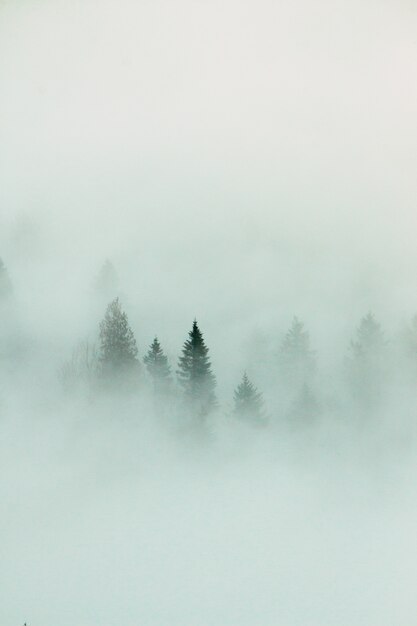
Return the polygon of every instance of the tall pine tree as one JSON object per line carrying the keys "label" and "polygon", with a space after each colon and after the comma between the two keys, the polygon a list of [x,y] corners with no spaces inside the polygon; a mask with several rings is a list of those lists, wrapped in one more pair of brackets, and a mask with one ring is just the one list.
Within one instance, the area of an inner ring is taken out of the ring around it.
{"label": "tall pine tree", "polygon": [[194,320],[192,328],[189,333],[189,337],[185,342],[183,346],[182,354],[179,359],[177,372],[180,383],[184,390],[185,397],[189,404],[190,408],[194,414],[203,417],[210,413],[217,405],[217,400],[215,394],[216,380],[211,368],[211,363],[208,356],[208,350],[196,320]]}
{"label": "tall pine tree", "polygon": [[99,363],[102,377],[110,382],[135,384],[139,368],[139,362],[137,358],[138,350],[133,332],[129,325],[127,315],[121,308],[119,298],[115,298],[108,306],[103,320],[100,325]]}

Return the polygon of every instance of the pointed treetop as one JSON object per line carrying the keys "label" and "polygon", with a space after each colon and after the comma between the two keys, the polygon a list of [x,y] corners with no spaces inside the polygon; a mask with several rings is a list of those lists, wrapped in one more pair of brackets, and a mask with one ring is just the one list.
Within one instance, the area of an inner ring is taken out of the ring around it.
{"label": "pointed treetop", "polygon": [[240,419],[249,420],[258,423],[265,421],[265,413],[263,395],[250,380],[245,370],[242,380],[234,392],[234,415]]}
{"label": "pointed treetop", "polygon": [[216,381],[214,374],[212,373],[210,360],[208,356],[208,349],[206,345],[202,334],[198,326],[197,320],[193,320],[192,328],[188,334],[188,338],[183,345],[182,354],[179,359],[177,372],[180,383],[182,385],[186,397],[191,400],[194,405],[199,405],[198,413],[205,414],[217,404],[214,392]]}
{"label": "pointed treetop", "polygon": [[168,380],[171,375],[171,369],[168,363],[168,359],[163,350],[156,335],[147,353],[143,358],[144,363],[149,374],[155,383],[158,381]]}
{"label": "pointed treetop", "polygon": [[111,371],[114,373],[128,368],[137,367],[139,363],[137,358],[138,350],[133,332],[129,325],[127,315],[121,308],[119,298],[115,298],[108,306],[103,320],[100,325],[100,348],[99,359],[104,371]]}
{"label": "pointed treetop", "polygon": [[310,347],[310,339],[308,331],[304,329],[304,324],[295,316],[289,329],[285,335],[280,347],[279,356],[280,365],[283,377],[289,385],[298,387],[313,377],[316,369],[316,362],[315,353]]}
{"label": "pointed treetop", "polygon": [[363,357],[378,353],[386,346],[386,341],[381,326],[377,321],[374,314],[372,312],[368,312],[368,314],[362,318],[356,331],[356,339],[351,341],[351,351],[355,357]]}

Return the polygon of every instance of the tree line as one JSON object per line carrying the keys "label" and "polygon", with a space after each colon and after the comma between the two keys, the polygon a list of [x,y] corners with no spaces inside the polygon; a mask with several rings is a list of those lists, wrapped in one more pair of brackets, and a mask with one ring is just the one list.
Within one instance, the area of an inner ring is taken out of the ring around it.
{"label": "tree line", "polygon": [[[66,390],[73,391],[82,386],[92,390],[137,391],[147,382],[159,410],[168,410],[180,402],[182,409],[202,421],[220,407],[216,393],[217,381],[213,371],[208,348],[197,320],[193,321],[174,369],[156,335],[146,353],[140,358],[135,336],[119,298],[110,300],[100,324],[97,343],[79,342],[69,359],[60,367],[59,376]],[[350,400],[365,409],[374,406],[383,395],[389,378],[404,372],[404,363],[408,364],[406,380],[417,390],[417,316],[405,327],[395,342],[388,342],[380,324],[371,311],[361,319],[348,348],[343,367],[344,377]],[[306,420],[313,419],[320,414],[323,402],[317,384],[317,353],[311,348],[310,336],[303,323],[298,317],[294,317],[275,354],[271,366],[271,354],[263,354],[265,368],[271,373],[267,384],[286,402],[285,413],[291,417]],[[271,416],[263,395],[245,370],[233,393],[231,413],[237,418],[260,426],[266,424]],[[96,288],[103,294],[116,289],[117,277],[111,263],[106,261],[96,281]],[[11,297],[13,290],[5,265],[0,258],[0,304]]]}
{"label": "tree line", "polygon": [[[213,371],[208,348],[197,320],[194,320],[185,340],[174,372],[157,335],[155,336],[145,355],[140,359],[136,340],[125,312],[118,297],[108,305],[99,329],[98,350],[90,348],[88,344],[81,344],[74,360],[68,363],[63,380],[68,384],[78,377],[90,374],[99,387],[112,390],[138,390],[142,378],[141,371],[142,362],[146,372],[146,377],[159,408],[172,406],[174,399],[180,398],[182,405],[191,415],[202,420],[220,407],[216,394],[217,381]],[[275,387],[277,395],[282,395],[289,400],[288,414],[296,419],[311,420],[320,414],[320,395],[316,392],[317,356],[310,344],[310,336],[303,323],[298,317],[294,317],[290,326],[283,338],[276,356],[277,368]],[[388,343],[380,324],[372,313],[368,313],[361,320],[349,347],[344,366],[345,377],[353,400],[357,407],[371,408],[383,394],[383,386],[387,379],[389,367],[395,365],[387,352]],[[258,389],[245,371],[234,391],[232,415],[249,423],[260,426],[265,425],[269,417],[263,393]],[[410,370],[410,381],[417,387],[417,317],[415,317],[402,338],[406,356],[415,364]]]}

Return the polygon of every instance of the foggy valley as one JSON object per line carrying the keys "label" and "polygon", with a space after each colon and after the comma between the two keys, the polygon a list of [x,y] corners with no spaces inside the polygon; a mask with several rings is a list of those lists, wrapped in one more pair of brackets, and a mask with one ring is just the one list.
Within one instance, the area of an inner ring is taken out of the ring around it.
{"label": "foggy valley", "polygon": [[0,4],[0,626],[283,626],[411,626],[416,623],[417,340],[416,165],[417,132],[416,11],[411,2],[231,2],[82,2],[7,0]]}

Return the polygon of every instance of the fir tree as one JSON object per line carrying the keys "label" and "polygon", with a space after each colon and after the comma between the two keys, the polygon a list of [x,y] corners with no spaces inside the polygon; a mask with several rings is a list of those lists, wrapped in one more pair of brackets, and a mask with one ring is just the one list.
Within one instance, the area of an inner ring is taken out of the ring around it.
{"label": "fir tree", "polygon": [[156,393],[165,392],[169,389],[171,382],[171,369],[168,363],[168,360],[161,347],[158,339],[156,336],[143,359],[147,371],[153,383],[154,390]]}
{"label": "fir tree", "polygon": [[234,407],[233,414],[238,418],[247,421],[260,424],[266,421],[263,396],[249,379],[246,372],[244,372],[241,383],[239,384],[234,393]]}
{"label": "fir tree", "polygon": [[108,305],[105,316],[100,325],[100,337],[99,362],[102,376],[107,379],[119,382],[123,380],[133,382],[140,366],[137,358],[138,350],[133,332],[129,325],[126,313],[122,311],[118,297]]}
{"label": "fir tree", "polygon": [[185,397],[188,400],[191,410],[202,417],[208,414],[217,404],[215,393],[216,380],[211,368],[211,364],[208,355],[208,350],[196,320],[194,320],[192,328],[189,334],[189,339],[184,342],[182,354],[179,359],[177,372],[180,383],[184,389]]}
{"label": "fir tree", "polygon": [[280,348],[279,357],[281,372],[285,382],[299,389],[305,384],[311,381],[316,368],[315,353],[311,350],[309,334],[304,328],[304,324],[296,317],[294,317],[292,323],[283,340]]}

